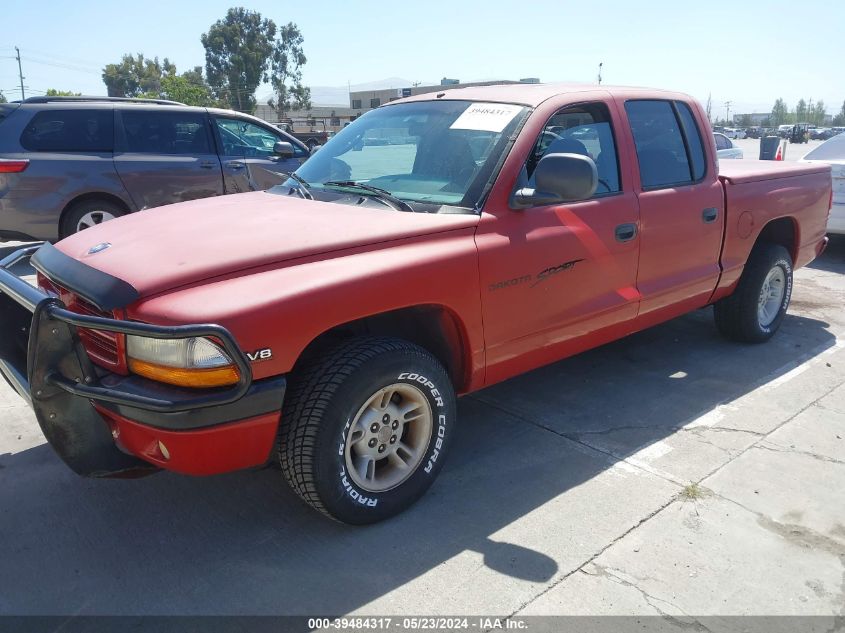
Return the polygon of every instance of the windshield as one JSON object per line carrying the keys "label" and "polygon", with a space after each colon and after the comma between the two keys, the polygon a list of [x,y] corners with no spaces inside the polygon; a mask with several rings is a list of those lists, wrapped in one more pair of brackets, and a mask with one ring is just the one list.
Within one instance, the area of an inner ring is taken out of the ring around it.
{"label": "windshield", "polygon": [[[392,105],[370,111],[339,132],[296,171],[317,198],[320,191],[331,191],[336,195],[341,183],[361,183],[387,192],[417,210],[432,210],[431,205],[475,208],[511,136],[528,109],[520,105],[450,101],[426,101]],[[283,186],[297,186],[292,180]]]}
{"label": "windshield", "polygon": [[845,132],[828,140],[804,156],[804,160],[845,160]]}

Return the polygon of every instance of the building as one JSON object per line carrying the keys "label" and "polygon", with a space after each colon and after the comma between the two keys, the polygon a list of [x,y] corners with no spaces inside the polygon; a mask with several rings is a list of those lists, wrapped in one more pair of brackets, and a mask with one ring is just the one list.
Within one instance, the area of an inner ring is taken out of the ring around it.
{"label": "building", "polygon": [[369,110],[404,97],[440,91],[446,89],[480,86],[525,83],[539,83],[539,78],[528,78],[517,81],[511,80],[499,80],[480,82],[462,83],[457,79],[451,79],[443,77],[439,85],[401,87],[377,90],[351,92],[349,96],[351,110],[360,115]]}
{"label": "building", "polygon": [[734,114],[732,118],[734,125],[740,125],[745,116],[750,117],[750,124],[753,126],[760,126],[764,124],[771,115],[770,111],[765,113],[738,114]]}
{"label": "building", "polygon": [[[337,132],[361,114],[348,107],[340,106],[313,106],[309,111],[290,111],[285,113],[285,119],[293,121],[297,129],[306,127],[320,131],[324,129]],[[275,125],[282,122],[276,110],[268,105],[259,103],[255,112],[255,116]]]}

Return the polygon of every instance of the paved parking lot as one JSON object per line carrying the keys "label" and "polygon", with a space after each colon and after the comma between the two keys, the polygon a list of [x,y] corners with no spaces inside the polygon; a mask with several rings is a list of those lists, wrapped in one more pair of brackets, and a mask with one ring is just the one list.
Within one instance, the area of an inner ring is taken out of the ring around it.
{"label": "paved parking lot", "polygon": [[[817,140],[811,140],[804,144],[797,144],[787,143],[785,158],[786,161],[797,161],[810,151],[823,143],[823,141]],[[744,159],[749,160],[755,160],[759,159],[760,140],[747,138],[745,139],[737,139],[732,141],[737,145],[743,149]]]}
{"label": "paved parking lot", "polygon": [[31,413],[5,385],[0,389],[0,609],[3,614],[555,614],[845,614],[845,311],[845,240],[836,240],[822,259],[797,273],[792,308],[776,338],[763,346],[732,345],[718,337],[709,308],[461,399],[457,443],[439,480],[421,502],[400,517],[372,527],[352,528],[327,521],[303,505],[287,490],[279,472],[271,469],[207,478],[191,478],[162,473],[142,480],[85,480],[72,475],[45,444]]}

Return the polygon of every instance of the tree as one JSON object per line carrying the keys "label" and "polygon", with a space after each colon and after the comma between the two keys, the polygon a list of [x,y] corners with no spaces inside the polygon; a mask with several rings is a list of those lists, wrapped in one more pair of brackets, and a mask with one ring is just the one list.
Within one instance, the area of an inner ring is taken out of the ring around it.
{"label": "tree", "polygon": [[271,66],[270,81],[276,97],[269,99],[268,104],[276,110],[280,120],[284,118],[285,112],[292,109],[308,110],[311,108],[310,89],[302,85],[302,75],[301,68],[307,61],[302,46],[304,39],[296,24],[291,22],[279,29],[279,38],[275,43],[271,57]]}
{"label": "tree", "polygon": [[201,66],[186,72],[181,75],[166,75],[161,80],[161,91],[156,97],[180,102],[190,106],[210,107],[217,106],[218,102],[212,97],[210,89],[203,79]]}
{"label": "tree", "polygon": [[0,103],[6,103],[8,102],[6,97],[5,96],[1,91],[0,94]]}
{"label": "tree", "polygon": [[814,106],[810,114],[810,122],[816,125],[824,125],[825,121],[826,114],[826,110],[825,105],[823,100],[819,100]]}
{"label": "tree", "polygon": [[845,126],[845,102],[843,102],[842,107],[839,113],[835,115],[833,121],[833,125],[838,126]]}
{"label": "tree", "polygon": [[254,94],[260,82],[268,80],[267,72],[274,45],[276,26],[272,20],[262,18],[260,13],[239,7],[229,9],[225,18],[214,23],[207,32],[200,37],[206,52],[206,76],[215,96],[227,102],[233,109],[252,113],[256,106]]}
{"label": "tree", "polygon": [[50,97],[59,96],[81,96],[81,93],[69,91],[58,90],[50,88],[46,92],[46,96]]}
{"label": "tree", "polygon": [[140,53],[134,56],[129,54],[123,56],[119,64],[107,64],[103,70],[102,77],[107,89],[108,96],[123,97],[137,97],[145,95],[160,93],[162,76],[175,74],[177,68],[166,58],[160,63],[158,57],[149,60]]}
{"label": "tree", "polygon": [[712,121],[712,115],[711,117],[712,109],[712,93],[709,93],[708,96],[706,104],[706,113],[708,120],[708,121]]}
{"label": "tree", "polygon": [[806,122],[807,116],[807,104],[803,98],[797,103],[795,111],[796,123],[801,122]]}
{"label": "tree", "polygon": [[776,127],[787,122],[788,116],[788,108],[785,102],[780,98],[778,98],[773,107],[770,118],[771,125]]}
{"label": "tree", "polygon": [[174,100],[190,105],[207,107],[218,105],[217,101],[213,98],[209,87],[203,76],[202,67],[198,66],[179,75],[176,66],[165,57],[162,63],[156,58],[147,60],[142,53],[136,56],[124,55],[120,63],[107,65],[103,72],[103,79],[106,84],[109,96]]}
{"label": "tree", "polygon": [[744,114],[740,116],[739,125],[742,127],[751,127],[753,124],[752,118],[750,114]]}

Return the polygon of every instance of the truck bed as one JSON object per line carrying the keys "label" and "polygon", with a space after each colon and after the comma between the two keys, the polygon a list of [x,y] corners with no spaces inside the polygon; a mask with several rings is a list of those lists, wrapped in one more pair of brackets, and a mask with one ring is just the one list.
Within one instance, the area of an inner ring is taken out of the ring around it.
{"label": "truck bed", "polygon": [[829,171],[826,165],[762,160],[725,160],[719,162],[719,176],[722,181],[734,184],[749,183],[824,172]]}
{"label": "truck bed", "polygon": [[726,207],[725,239],[721,260],[723,271],[714,299],[724,296],[731,290],[738,280],[759,232],[771,222],[778,221],[777,232],[791,236],[787,241],[793,240],[791,254],[795,268],[806,265],[818,255],[823,245],[831,191],[831,175],[829,165],[767,161],[730,160],[719,163],[719,177],[725,189]]}

